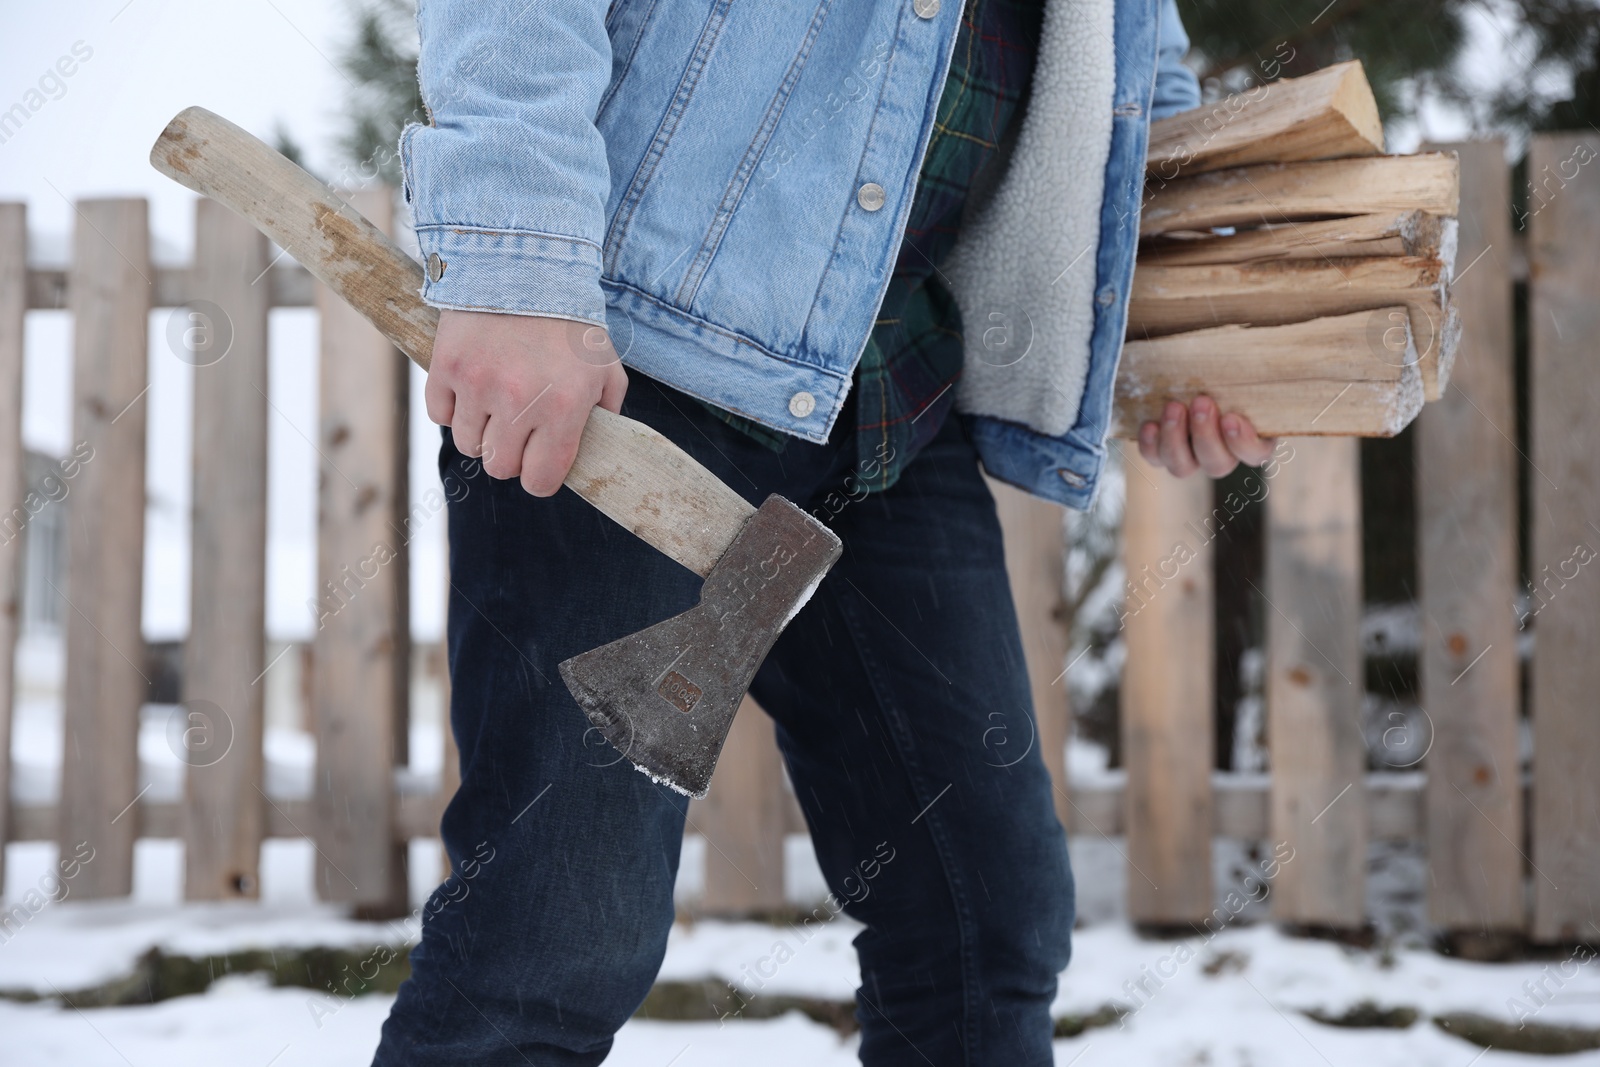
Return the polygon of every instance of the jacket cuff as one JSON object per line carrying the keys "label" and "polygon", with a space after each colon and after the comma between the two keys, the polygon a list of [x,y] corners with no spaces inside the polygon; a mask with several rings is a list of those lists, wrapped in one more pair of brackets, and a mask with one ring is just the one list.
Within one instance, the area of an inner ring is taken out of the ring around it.
{"label": "jacket cuff", "polygon": [[425,280],[421,295],[427,304],[440,308],[558,317],[605,326],[605,303],[600,284],[602,264],[601,250],[590,242],[566,236],[522,231],[502,231],[434,225],[417,229],[417,240],[424,256]]}

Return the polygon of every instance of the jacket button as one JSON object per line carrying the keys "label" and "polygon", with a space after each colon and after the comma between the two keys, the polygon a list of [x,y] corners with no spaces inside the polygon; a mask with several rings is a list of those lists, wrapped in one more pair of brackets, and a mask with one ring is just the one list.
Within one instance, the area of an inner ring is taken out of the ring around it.
{"label": "jacket button", "polygon": [[429,279],[436,283],[440,281],[446,269],[446,262],[435,252],[428,255],[426,265]]}
{"label": "jacket button", "polygon": [[887,200],[884,188],[876,183],[866,183],[859,188],[857,198],[859,205],[868,212],[875,212],[881,209]]}
{"label": "jacket button", "polygon": [[1088,484],[1088,480],[1075,472],[1065,468],[1061,468],[1057,472],[1064,482],[1076,489],[1080,490],[1086,488]]}
{"label": "jacket button", "polygon": [[797,418],[804,418],[808,416],[814,411],[816,404],[815,397],[809,391],[799,391],[790,398],[788,408],[791,415]]}
{"label": "jacket button", "polygon": [[913,0],[913,8],[916,15],[923,19],[931,19],[937,15],[941,6],[941,0]]}

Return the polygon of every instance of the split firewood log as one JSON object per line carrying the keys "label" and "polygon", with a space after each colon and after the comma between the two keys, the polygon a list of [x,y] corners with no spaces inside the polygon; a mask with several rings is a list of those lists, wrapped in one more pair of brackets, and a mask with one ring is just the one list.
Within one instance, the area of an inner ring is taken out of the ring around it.
{"label": "split firewood log", "polygon": [[1172,399],[1188,401],[1203,392],[1251,419],[1262,434],[1389,436],[1404,428],[1424,402],[1443,395],[1454,360],[1461,325],[1450,301],[1456,246],[1460,170],[1453,153],[1383,156],[1381,126],[1360,63],[1344,63],[1299,79],[1280,81],[1153,124],[1137,264],[1130,299],[1126,346],[1117,382],[1118,432],[1130,434]]}

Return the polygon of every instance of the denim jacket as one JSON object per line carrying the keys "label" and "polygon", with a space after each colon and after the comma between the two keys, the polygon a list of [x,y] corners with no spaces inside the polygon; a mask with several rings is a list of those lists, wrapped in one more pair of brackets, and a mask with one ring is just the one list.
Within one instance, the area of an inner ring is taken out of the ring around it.
{"label": "denim jacket", "polygon": [[[625,365],[763,425],[817,443],[827,440],[847,393],[893,267],[961,17],[961,0],[420,0],[421,61],[418,68],[429,123],[409,126],[400,139],[406,195],[426,262],[425,301],[437,307],[562,317],[607,326]],[[975,215],[973,245],[1001,247],[1035,204],[1041,217],[1069,217],[1087,239],[1077,267],[1038,256],[1030,279],[975,271],[982,283],[1034,294],[1020,311],[1044,322],[1027,371],[1065,397],[1044,410],[1034,403],[1037,381],[983,391],[994,380],[992,352],[973,342],[970,307],[956,285],[968,321],[968,367],[992,368],[962,405],[989,473],[1049,499],[1077,507],[1090,504],[1102,462],[1134,258],[1149,119],[1199,102],[1195,80],[1178,61],[1188,46],[1172,0],[1048,0],[1033,103],[995,201],[995,225]],[[1053,159],[1089,160],[1091,173],[1053,177]],[[1068,131],[1051,115],[1086,115]],[[1066,101],[1034,116],[1040,98]],[[1044,285],[1062,266],[1068,285]]]}

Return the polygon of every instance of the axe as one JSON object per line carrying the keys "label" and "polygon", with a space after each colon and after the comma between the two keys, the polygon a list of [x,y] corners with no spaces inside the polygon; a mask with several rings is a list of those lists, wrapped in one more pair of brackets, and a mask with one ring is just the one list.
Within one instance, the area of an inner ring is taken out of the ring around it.
{"label": "axe", "polygon": [[[756,671],[779,634],[806,602],[843,549],[832,531],[777,494],[756,509],[676,445],[646,425],[596,407],[590,412],[566,486],[641,539],[706,579],[699,603],[688,612],[560,663],[560,674],[589,719],[615,747],[652,778],[692,797],[703,796],[737,709]],[[311,175],[241,128],[203,108],[191,107],[176,115],[157,140],[149,157],[156,169],[201,195],[217,200],[247,219],[352,306],[425,371],[429,367],[439,313],[421,300],[422,268],[388,237]]]}

